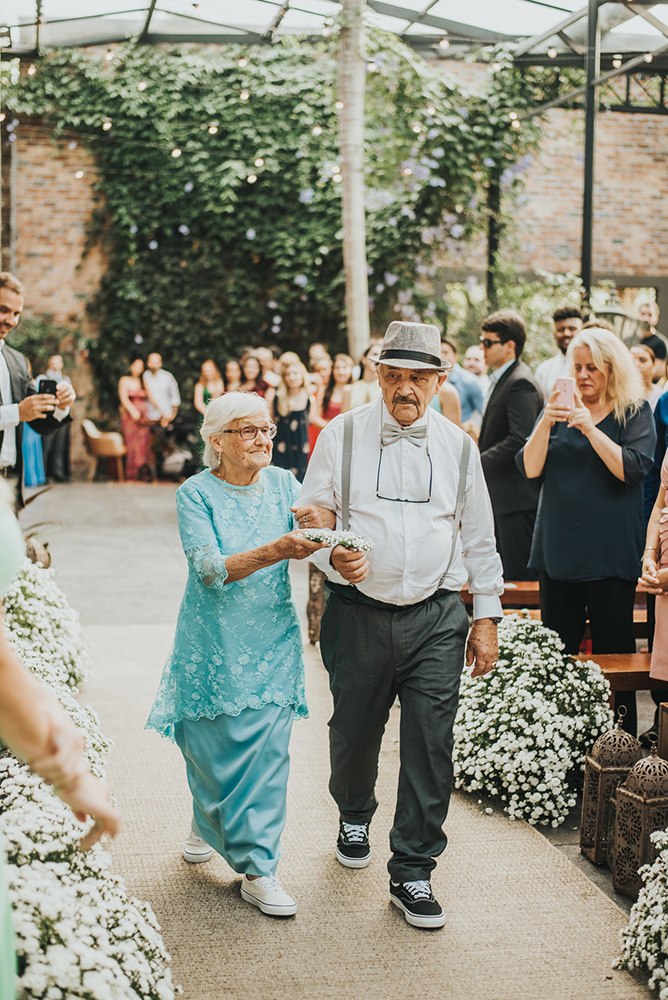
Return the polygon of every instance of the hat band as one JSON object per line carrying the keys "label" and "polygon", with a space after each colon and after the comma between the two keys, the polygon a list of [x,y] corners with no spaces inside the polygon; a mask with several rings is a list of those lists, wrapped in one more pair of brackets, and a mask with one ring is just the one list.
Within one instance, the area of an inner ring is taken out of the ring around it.
{"label": "hat band", "polygon": [[429,364],[439,368],[443,367],[441,357],[422,352],[396,349],[390,349],[382,351],[379,358],[379,362],[389,359],[400,359],[417,361]]}

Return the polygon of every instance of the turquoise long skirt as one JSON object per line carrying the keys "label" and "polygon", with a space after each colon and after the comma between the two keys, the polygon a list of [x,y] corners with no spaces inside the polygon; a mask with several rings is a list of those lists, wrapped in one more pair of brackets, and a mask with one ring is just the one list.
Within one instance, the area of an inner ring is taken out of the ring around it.
{"label": "turquoise long skirt", "polygon": [[289,767],[288,747],[294,716],[294,710],[271,704],[259,709],[244,709],[238,716],[220,715],[213,719],[183,720],[175,725],[175,739],[185,759],[189,785],[193,799],[193,829],[224,858],[236,873],[260,876],[274,875],[281,855],[280,838],[286,822],[286,796]]}

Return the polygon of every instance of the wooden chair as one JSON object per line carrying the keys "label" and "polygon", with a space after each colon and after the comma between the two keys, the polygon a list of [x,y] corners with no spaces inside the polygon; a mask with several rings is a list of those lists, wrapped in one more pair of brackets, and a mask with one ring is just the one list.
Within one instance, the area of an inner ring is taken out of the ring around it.
{"label": "wooden chair", "polygon": [[90,419],[85,419],[81,422],[84,436],[84,442],[91,459],[88,475],[88,481],[93,482],[97,467],[98,459],[104,457],[111,457],[116,459],[118,482],[124,482],[123,457],[127,451],[124,440],[121,434],[117,432],[101,432]]}

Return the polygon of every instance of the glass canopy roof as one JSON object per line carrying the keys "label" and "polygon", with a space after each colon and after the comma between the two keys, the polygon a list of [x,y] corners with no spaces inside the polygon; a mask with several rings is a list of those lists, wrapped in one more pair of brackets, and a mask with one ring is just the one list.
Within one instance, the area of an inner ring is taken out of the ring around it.
{"label": "glass canopy roof", "polygon": [[[137,36],[150,43],[174,42],[258,44],[288,35],[317,36],[328,32],[328,24],[342,9],[335,0],[226,0],[3,0],[0,15],[0,42],[3,56],[30,55],[40,48],[113,44]],[[518,44],[528,62],[557,57],[559,61],[582,62],[587,10],[585,0],[469,0],[464,4],[459,0],[367,0],[367,20],[399,35],[429,58],[449,58],[465,49],[504,42]],[[602,52],[644,52],[658,47],[668,18],[667,0],[657,3],[605,3],[601,9]],[[649,12],[647,20],[636,12]]]}

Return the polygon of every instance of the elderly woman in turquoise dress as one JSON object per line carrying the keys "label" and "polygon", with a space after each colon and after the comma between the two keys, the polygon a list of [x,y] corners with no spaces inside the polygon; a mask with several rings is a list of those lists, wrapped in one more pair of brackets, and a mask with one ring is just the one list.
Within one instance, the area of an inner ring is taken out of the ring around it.
{"label": "elderly woman in turquoise dress", "polygon": [[288,746],[293,720],[307,716],[301,631],[289,584],[288,559],[303,559],[322,546],[305,539],[294,526],[333,527],[333,514],[315,506],[295,507],[301,486],[291,472],[270,466],[274,428],[266,401],[252,393],[230,393],[209,403],[201,430],[206,470],[186,481],[176,493],[178,524],[189,572],[174,642],[147,725],[177,743],[184,757],[193,803],[192,830],[184,846],[183,858],[193,864],[208,861],[215,849],[242,878],[241,897],[269,915],[286,916],[296,912],[296,903],[281,887],[275,875],[281,853],[280,838],[286,821],[286,790],[289,766]]}
{"label": "elderly woman in turquoise dress", "polygon": [[[81,734],[52,695],[16,658],[4,634],[1,621],[2,604],[0,599],[0,741],[18,757],[26,761],[32,770],[53,786],[61,799],[71,807],[78,819],[83,821],[90,815],[96,820],[79,845],[85,850],[96,843],[105,832],[115,836],[119,828],[119,815],[110,803],[108,790],[102,781],[92,775],[84,755],[84,744]],[[13,499],[0,479],[0,598],[6,593],[19,570],[25,551],[25,545],[19,525],[9,506]],[[16,970],[10,909],[5,878],[3,843],[0,835],[0,1000],[16,1000],[15,977]]]}

